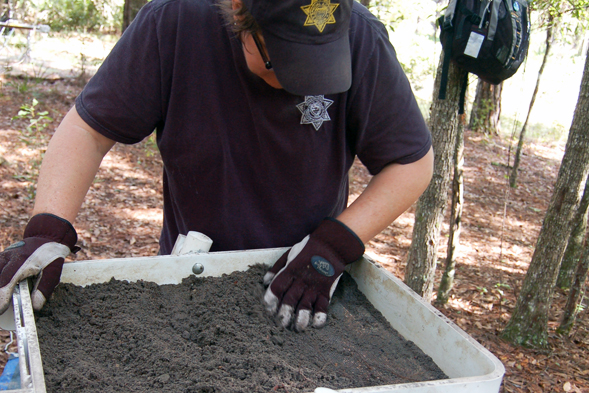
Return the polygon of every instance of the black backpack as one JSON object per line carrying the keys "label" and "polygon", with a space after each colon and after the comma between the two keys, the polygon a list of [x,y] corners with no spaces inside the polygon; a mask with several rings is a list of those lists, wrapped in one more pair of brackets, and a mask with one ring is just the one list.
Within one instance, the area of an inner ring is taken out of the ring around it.
{"label": "black backpack", "polygon": [[473,73],[483,80],[491,84],[498,84],[514,75],[525,58],[529,44],[530,29],[527,0],[450,0],[445,13],[438,21],[441,29],[440,40],[444,49],[444,57],[439,99],[445,99],[448,71],[450,61],[454,61],[460,68],[466,71],[462,85],[460,101],[460,113],[464,113],[464,102],[468,77],[468,73]]}

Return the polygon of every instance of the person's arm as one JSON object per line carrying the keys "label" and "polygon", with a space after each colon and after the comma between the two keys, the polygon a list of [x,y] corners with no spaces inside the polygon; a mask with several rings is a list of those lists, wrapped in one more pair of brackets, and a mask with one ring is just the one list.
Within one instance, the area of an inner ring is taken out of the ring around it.
{"label": "person's arm", "polygon": [[67,114],[51,139],[43,160],[38,181],[33,215],[41,213],[50,213],[67,220],[73,222],[82,204],[84,198],[95,177],[103,158],[115,143],[90,127],[78,114],[74,106]]}
{"label": "person's arm", "polygon": [[25,228],[22,240],[13,244],[0,253],[0,314],[9,307],[13,291],[18,282],[33,276],[37,277],[31,295],[32,306],[36,310],[40,310],[59,282],[64,260],[71,252],[76,252],[77,234],[72,224],[104,156],[115,142],[99,134],[84,122],[74,108],[69,111],[52,138],[45,154],[38,183],[33,216]]}
{"label": "person's arm", "polygon": [[366,188],[356,200],[336,218],[347,226],[364,242],[365,244],[389,225],[412,205],[426,189],[431,179],[433,172],[433,162],[434,158],[433,149],[431,149],[424,157],[417,161],[409,164],[391,164],[387,166],[371,180]]}

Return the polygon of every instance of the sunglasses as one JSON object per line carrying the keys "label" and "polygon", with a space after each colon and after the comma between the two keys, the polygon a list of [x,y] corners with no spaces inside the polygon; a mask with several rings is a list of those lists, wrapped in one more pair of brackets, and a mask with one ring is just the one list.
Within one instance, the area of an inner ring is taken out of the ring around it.
{"label": "sunglasses", "polygon": [[272,69],[272,65],[266,54],[266,51],[260,41],[257,33],[251,33],[252,37],[264,62],[266,70],[267,69],[268,70]]}

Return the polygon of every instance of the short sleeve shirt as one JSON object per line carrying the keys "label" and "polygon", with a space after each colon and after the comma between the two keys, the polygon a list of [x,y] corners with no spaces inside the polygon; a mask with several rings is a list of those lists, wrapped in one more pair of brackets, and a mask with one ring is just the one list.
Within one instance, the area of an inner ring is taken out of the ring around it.
{"label": "short sleeve shirt", "polygon": [[298,96],[270,86],[248,69],[240,40],[227,27],[214,0],[154,0],[146,5],[123,35],[96,74],[76,99],[77,112],[92,128],[114,141],[130,144],[140,141],[155,131],[164,166],[164,220],[160,244],[162,254],[170,253],[178,235],[193,231],[203,232],[213,240],[212,251],[292,246],[317,227],[324,217],[336,216],[347,206],[349,170],[357,156],[373,175],[390,163],[408,164],[422,158],[430,149],[431,137],[383,25],[361,5],[355,1],[350,28],[353,78],[350,90],[339,94],[319,96]]}

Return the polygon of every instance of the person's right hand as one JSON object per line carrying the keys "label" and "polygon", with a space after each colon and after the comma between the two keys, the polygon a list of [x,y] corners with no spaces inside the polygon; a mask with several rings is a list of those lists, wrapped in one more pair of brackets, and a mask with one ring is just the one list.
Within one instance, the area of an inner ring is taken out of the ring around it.
{"label": "person's right hand", "polygon": [[327,321],[327,310],[333,293],[346,266],[356,261],[364,254],[365,246],[359,237],[343,223],[333,218],[326,218],[312,233],[283,254],[264,277],[264,284],[268,286],[263,300],[267,310],[273,315],[277,315],[283,327],[287,328],[292,327],[296,331],[303,331],[310,325],[317,328],[323,327]]}
{"label": "person's right hand", "polygon": [[71,224],[66,220],[51,214],[44,213],[33,216],[25,228],[23,240],[13,244],[0,253],[0,314],[4,313],[10,304],[14,288],[21,281],[29,277],[37,276],[31,296],[32,303],[34,310],[40,310],[48,299],[59,282],[65,257],[71,253],[80,250],[75,245],[77,241],[77,233]]}

